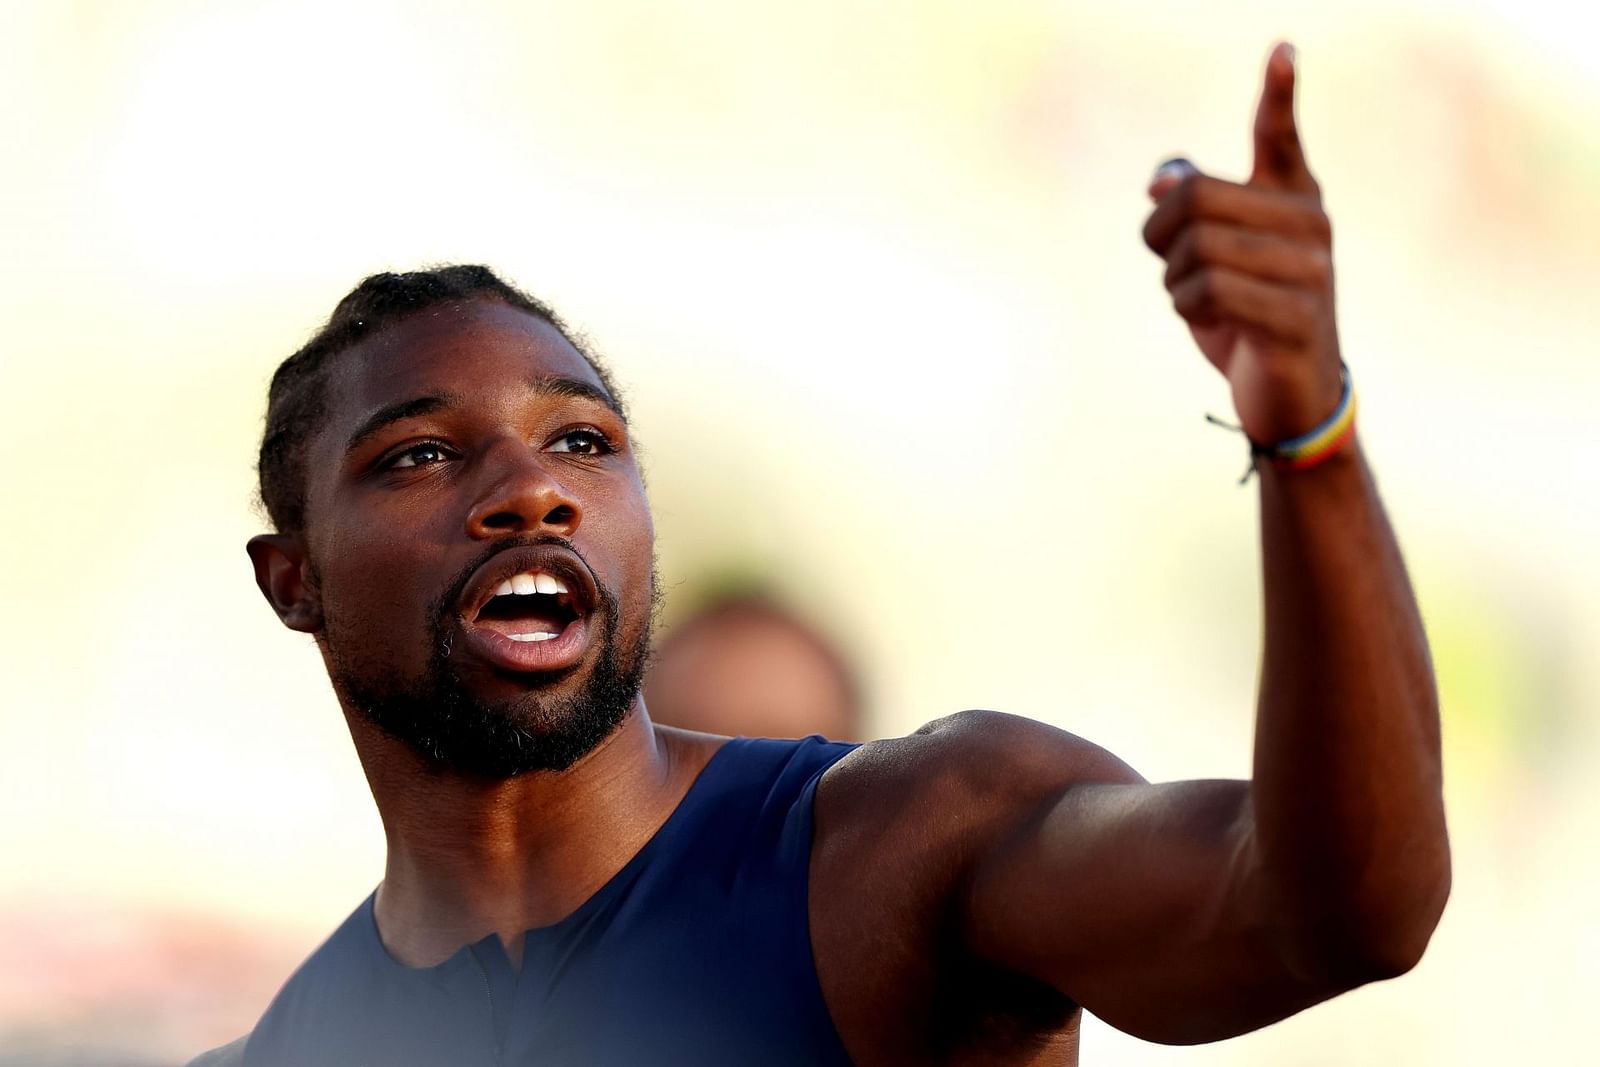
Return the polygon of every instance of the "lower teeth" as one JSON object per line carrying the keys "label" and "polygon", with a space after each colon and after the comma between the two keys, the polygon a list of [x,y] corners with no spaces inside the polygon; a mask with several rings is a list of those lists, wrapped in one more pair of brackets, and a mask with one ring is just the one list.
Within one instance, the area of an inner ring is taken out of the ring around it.
{"label": "lower teeth", "polygon": [[559,635],[552,633],[533,633],[529,634],[507,634],[510,640],[521,642],[538,642],[552,639]]}

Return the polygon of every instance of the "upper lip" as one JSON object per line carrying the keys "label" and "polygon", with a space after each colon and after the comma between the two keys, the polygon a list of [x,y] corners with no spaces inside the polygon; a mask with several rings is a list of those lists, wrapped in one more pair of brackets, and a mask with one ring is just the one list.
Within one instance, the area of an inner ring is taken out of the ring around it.
{"label": "upper lip", "polygon": [[599,600],[597,586],[587,566],[572,550],[555,545],[509,547],[483,563],[469,580],[458,603],[460,617],[469,624],[474,622],[486,604],[492,599],[499,584],[515,575],[537,571],[549,574],[560,579],[569,591],[570,605],[579,617],[589,615]]}

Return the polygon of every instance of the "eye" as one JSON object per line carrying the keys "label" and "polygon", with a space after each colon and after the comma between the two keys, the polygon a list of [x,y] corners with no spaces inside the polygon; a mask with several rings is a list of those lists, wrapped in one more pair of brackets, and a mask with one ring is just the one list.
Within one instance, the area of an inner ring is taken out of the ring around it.
{"label": "eye", "polygon": [[549,447],[549,452],[568,453],[586,455],[603,455],[615,451],[604,435],[593,429],[577,429],[564,432],[555,439]]}
{"label": "eye", "polygon": [[419,467],[445,461],[451,457],[451,453],[441,445],[431,442],[422,442],[410,446],[390,456],[381,466],[389,470]]}

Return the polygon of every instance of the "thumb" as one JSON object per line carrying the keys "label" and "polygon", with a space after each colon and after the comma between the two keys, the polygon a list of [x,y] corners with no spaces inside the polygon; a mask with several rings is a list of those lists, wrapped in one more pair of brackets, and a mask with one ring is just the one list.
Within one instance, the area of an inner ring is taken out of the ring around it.
{"label": "thumb", "polygon": [[1280,41],[1271,52],[1266,67],[1263,89],[1256,113],[1253,131],[1254,161],[1249,184],[1275,187],[1290,191],[1314,193],[1319,190],[1305,159],[1294,114],[1296,72],[1294,46]]}

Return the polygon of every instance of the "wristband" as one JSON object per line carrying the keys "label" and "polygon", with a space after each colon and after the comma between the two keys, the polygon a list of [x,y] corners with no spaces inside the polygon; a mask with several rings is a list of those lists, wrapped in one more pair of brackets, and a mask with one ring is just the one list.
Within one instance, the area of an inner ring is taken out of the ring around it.
{"label": "wristband", "polygon": [[[1355,434],[1356,397],[1347,366],[1342,361],[1340,370],[1342,389],[1339,401],[1333,413],[1320,424],[1304,434],[1273,445],[1264,445],[1249,439],[1251,463],[1240,480],[1242,486],[1256,472],[1256,460],[1266,458],[1280,469],[1294,471],[1309,469],[1339,453]],[[1231,424],[1208,414],[1206,418],[1214,424],[1243,433],[1242,427]]]}

